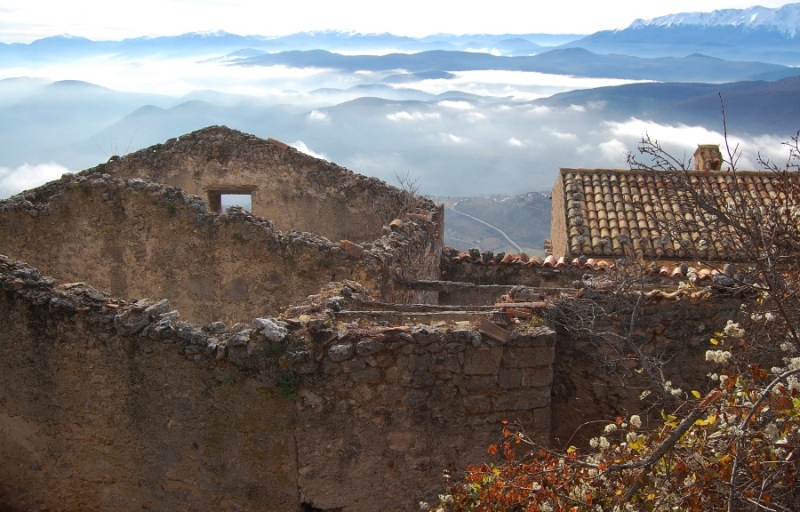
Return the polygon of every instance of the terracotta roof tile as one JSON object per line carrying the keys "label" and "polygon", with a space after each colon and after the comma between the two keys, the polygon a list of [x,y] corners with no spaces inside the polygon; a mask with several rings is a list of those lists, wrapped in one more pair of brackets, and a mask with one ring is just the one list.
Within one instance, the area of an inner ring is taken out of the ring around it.
{"label": "terracotta roof tile", "polygon": [[[742,253],[733,242],[734,238],[724,229],[716,225],[712,214],[691,210],[688,199],[695,189],[722,198],[734,208],[739,201],[747,201],[765,207],[773,207],[800,192],[800,176],[796,174],[782,174],[765,171],[714,172],[692,171],[686,174],[691,183],[692,190],[677,186],[672,175],[645,171],[615,170],[561,169],[561,179],[563,186],[567,233],[567,250],[570,256],[589,256],[610,257],[623,255],[627,249],[646,257],[693,258],[734,261],[742,258]],[[793,190],[787,196],[787,186]],[[667,233],[667,224],[671,227]]]}

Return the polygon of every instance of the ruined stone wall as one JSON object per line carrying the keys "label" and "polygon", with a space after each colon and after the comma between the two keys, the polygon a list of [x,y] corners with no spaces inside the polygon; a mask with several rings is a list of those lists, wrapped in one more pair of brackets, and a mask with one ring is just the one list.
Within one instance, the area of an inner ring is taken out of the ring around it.
{"label": "ruined stone wall", "polygon": [[346,239],[358,242],[375,240],[381,236],[383,227],[394,219],[418,208],[431,211],[434,207],[431,201],[405,192],[376,179],[360,175],[327,161],[312,157],[274,140],[266,140],[221,126],[212,126],[122,157],[115,157],[95,170],[122,178],[139,178],[175,186],[206,200],[217,193],[250,193],[253,214],[273,221],[278,229],[311,232],[335,241]]}
{"label": "ruined stone wall", "polygon": [[348,298],[366,291],[339,284],[311,298],[298,319],[259,318],[233,327],[217,322],[202,326],[182,322],[167,300],[130,302],[114,299],[85,284],[59,285],[33,268],[0,256],[0,317],[3,322],[0,357],[0,508],[15,510],[103,511],[108,510],[298,510],[302,502],[327,511],[415,510],[420,499],[432,500],[442,489],[441,470],[462,471],[467,464],[486,460],[486,445],[497,441],[502,420],[521,420],[531,435],[547,438],[555,334],[546,328],[517,330],[505,344],[492,341],[468,325],[384,327],[380,325],[337,321],[332,311],[348,308]]}
{"label": "ruined stone wall", "polygon": [[495,288],[479,288],[482,286],[497,285],[510,287],[520,285],[538,288],[567,288],[574,289],[574,283],[581,280],[584,273],[593,271],[549,260],[545,262],[539,257],[521,259],[519,255],[493,254],[472,251],[472,256],[447,247],[442,255],[440,280],[474,284],[478,288],[460,288],[454,287],[439,294],[439,304],[461,304],[490,305],[495,303],[501,293]]}
{"label": "ruined stone wall", "polygon": [[[558,332],[552,407],[554,445],[564,447],[572,438],[571,445],[599,434],[604,424],[583,425],[590,420],[612,420],[618,416],[627,417],[634,413],[651,413],[660,420],[660,409],[650,409],[651,399],[640,399],[641,393],[648,385],[643,372],[631,370],[640,367],[625,340],[629,335],[630,321],[635,311],[634,329],[630,338],[638,345],[645,356],[664,361],[658,367],[672,384],[686,393],[697,390],[704,394],[716,385],[707,375],[719,370],[719,366],[705,360],[705,352],[715,347],[708,342],[715,332],[721,331],[728,320],[735,320],[742,298],[716,294],[700,300],[701,293],[688,292],[664,299],[657,295],[643,301],[640,308],[634,308],[635,298],[616,298],[610,295],[558,301],[548,311],[547,320]],[[601,333],[612,333],[605,336],[597,336]],[[591,327],[593,334],[584,329]]]}
{"label": "ruined stone wall", "polygon": [[63,281],[84,281],[124,298],[169,297],[187,319],[200,322],[248,320],[263,314],[278,314],[282,309],[316,292],[325,282],[354,278],[372,289],[381,300],[396,302],[419,297],[394,289],[390,281],[400,274],[424,278],[436,273],[441,252],[439,241],[439,221],[423,216],[411,217],[373,242],[359,247],[357,251],[319,236],[291,231],[287,235],[275,229],[272,223],[236,208],[221,214],[209,213],[204,202],[177,188],[138,179],[118,180],[107,174],[86,172],[76,175],[65,175],[62,179],[0,203],[0,252],[30,263]]}
{"label": "ruined stone wall", "polygon": [[[40,277],[37,271],[0,258],[0,313],[3,323],[0,352],[0,505],[15,511],[45,510],[64,511],[155,510],[263,510],[263,503],[274,503],[274,510],[295,510],[297,499],[293,405],[274,393],[274,386],[267,375],[247,373],[230,364],[215,365],[214,353],[187,360],[183,340],[173,332],[155,339],[120,335],[114,325],[114,316],[130,307],[118,301],[109,301],[94,289],[83,285],[60,291],[52,289],[52,280]],[[147,312],[147,319],[169,312],[163,303]]]}

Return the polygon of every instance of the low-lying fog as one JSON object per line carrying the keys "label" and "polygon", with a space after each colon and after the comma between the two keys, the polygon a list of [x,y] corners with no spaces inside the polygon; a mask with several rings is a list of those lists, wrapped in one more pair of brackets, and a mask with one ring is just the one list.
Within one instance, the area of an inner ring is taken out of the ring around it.
{"label": "low-lying fog", "polygon": [[[721,117],[717,129],[676,124],[671,126],[612,112],[602,100],[556,108],[535,104],[535,100],[565,91],[631,83],[627,80],[586,78],[517,71],[464,71],[441,77],[420,79],[403,71],[346,73],[324,68],[238,66],[225,59],[132,60],[109,57],[1,69],[0,92],[0,199],[59,177],[62,173],[81,170],[105,161],[112,155],[127,153],[212,124],[223,124],[264,138],[271,137],[364,174],[395,182],[396,175],[416,177],[423,193],[436,196],[462,196],[517,193],[551,189],[559,167],[625,168],[627,153],[634,152],[643,135],[648,134],[678,156],[690,158],[698,143],[723,143]],[[737,166],[742,169],[757,168],[756,153],[779,161],[786,156],[780,143],[791,135],[738,136],[741,127],[728,125],[731,143],[743,152]],[[100,87],[60,80],[84,81]]]}

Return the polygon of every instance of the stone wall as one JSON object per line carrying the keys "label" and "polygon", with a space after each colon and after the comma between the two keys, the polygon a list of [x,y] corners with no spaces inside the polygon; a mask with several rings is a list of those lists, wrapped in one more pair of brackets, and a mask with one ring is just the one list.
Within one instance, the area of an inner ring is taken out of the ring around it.
{"label": "stone wall", "polygon": [[468,324],[386,326],[337,320],[336,313],[366,297],[366,290],[354,283],[332,283],[283,320],[261,318],[231,326],[217,321],[203,326],[182,322],[166,300],[129,302],[115,299],[83,283],[60,285],[29,266],[0,256],[0,317],[4,321],[0,349],[0,508],[15,510],[298,510],[303,503],[328,511],[414,510],[419,499],[431,500],[442,488],[442,470],[457,472],[486,458],[486,446],[498,439],[502,420],[520,420],[532,435],[547,439],[550,426],[550,387],[556,335],[546,328],[516,330],[505,344],[488,339]]}
{"label": "stone wall", "polygon": [[220,193],[251,194],[253,214],[273,221],[278,229],[311,232],[336,241],[346,239],[358,242],[373,241],[381,236],[383,226],[417,207],[431,212],[435,207],[431,201],[405,192],[374,178],[363,176],[324,160],[315,158],[277,141],[262,139],[221,126],[212,126],[122,157],[114,157],[94,170],[121,178],[138,178],[178,187],[211,203],[217,201]]}
{"label": "stone wall", "polygon": [[557,330],[557,349],[554,372],[552,412],[554,418],[552,439],[555,446],[579,443],[600,432],[605,423],[584,424],[592,420],[612,420],[616,417],[649,412],[660,422],[660,409],[651,409],[653,397],[641,399],[641,392],[649,386],[646,377],[625,338],[633,340],[645,356],[663,362],[655,366],[673,385],[687,393],[697,390],[704,394],[718,384],[709,379],[708,375],[719,370],[719,365],[705,361],[705,352],[715,347],[708,342],[714,333],[722,330],[728,320],[735,320],[743,299],[709,289],[705,290],[670,293],[668,299],[657,293],[649,294],[636,309],[636,297],[615,297],[609,293],[581,299],[570,298],[554,302],[547,313],[547,322]]}
{"label": "stone wall", "polygon": [[248,320],[259,315],[279,313],[282,309],[316,292],[324,282],[354,278],[372,289],[380,299],[392,302],[436,300],[436,295],[395,290],[391,282],[398,277],[430,278],[439,274],[441,220],[433,214],[413,214],[386,231],[380,238],[369,243],[335,242],[314,234],[291,231],[283,234],[271,222],[235,208],[220,214],[209,212],[204,201],[177,188],[134,178],[122,180],[87,170],[77,175],[65,175],[62,179],[0,203],[0,252],[27,262],[66,282],[86,281],[121,298],[168,297],[187,319],[199,322]]}

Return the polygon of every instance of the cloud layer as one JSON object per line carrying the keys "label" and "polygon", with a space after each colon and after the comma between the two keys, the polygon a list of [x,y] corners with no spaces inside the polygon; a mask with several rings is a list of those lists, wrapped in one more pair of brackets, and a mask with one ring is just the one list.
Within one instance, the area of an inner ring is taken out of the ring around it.
{"label": "cloud layer", "polygon": [[34,188],[45,183],[59,178],[70,170],[58,164],[50,164],[32,165],[24,164],[16,168],[10,168],[0,167],[0,198],[6,198],[28,189]]}

